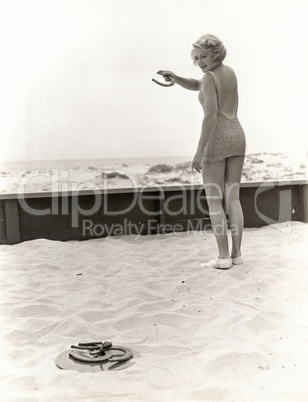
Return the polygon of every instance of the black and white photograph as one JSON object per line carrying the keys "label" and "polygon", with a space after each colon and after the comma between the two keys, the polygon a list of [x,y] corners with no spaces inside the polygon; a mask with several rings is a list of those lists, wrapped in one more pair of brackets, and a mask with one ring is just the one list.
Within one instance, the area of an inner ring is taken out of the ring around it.
{"label": "black and white photograph", "polygon": [[306,247],[308,236],[308,125],[307,114],[308,74],[308,3],[304,0],[0,0],[0,130],[1,136],[0,159],[0,381],[2,402],[187,401],[261,402],[305,402],[308,396],[308,258]]}

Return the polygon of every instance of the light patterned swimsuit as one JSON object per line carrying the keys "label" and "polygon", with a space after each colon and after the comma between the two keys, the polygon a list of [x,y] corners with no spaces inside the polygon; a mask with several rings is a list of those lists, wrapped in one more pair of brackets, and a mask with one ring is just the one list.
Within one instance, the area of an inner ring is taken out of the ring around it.
{"label": "light patterned swimsuit", "polygon": [[[231,119],[226,117],[221,110],[221,86],[218,77],[211,71],[206,72],[213,76],[217,97],[217,114],[215,128],[204,150],[202,163],[209,163],[218,161],[232,156],[241,155],[245,155],[246,142],[245,141],[245,134],[239,121],[236,112],[235,117]],[[201,88],[198,97],[203,107],[204,101],[204,95]]]}

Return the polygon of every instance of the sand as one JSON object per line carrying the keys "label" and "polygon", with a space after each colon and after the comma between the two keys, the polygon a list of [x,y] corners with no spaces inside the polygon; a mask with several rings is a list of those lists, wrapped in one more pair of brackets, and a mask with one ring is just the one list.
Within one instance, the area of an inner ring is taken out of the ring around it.
{"label": "sand", "polygon": [[[290,222],[256,229],[245,229],[243,247],[246,264],[226,271],[199,268],[199,263],[217,255],[213,234],[205,232],[147,236],[123,236],[79,242],[75,241],[63,242],[40,239],[11,246],[0,246],[1,270],[1,401],[228,401],[241,402],[280,401],[306,401],[308,397],[308,333],[307,254],[304,243],[308,236],[308,225],[298,222]],[[74,343],[105,339],[136,350],[140,355],[131,367],[121,371],[90,373],[60,370],[55,366],[55,357]]]}

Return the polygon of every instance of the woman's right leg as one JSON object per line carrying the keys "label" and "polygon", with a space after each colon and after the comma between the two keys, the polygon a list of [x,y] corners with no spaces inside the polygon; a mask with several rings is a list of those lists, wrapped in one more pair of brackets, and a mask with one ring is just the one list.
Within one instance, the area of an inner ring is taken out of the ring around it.
{"label": "woman's right leg", "polygon": [[239,194],[240,190],[240,183],[244,160],[244,156],[235,156],[226,159],[225,182],[225,193],[226,201],[229,213],[229,220],[231,232],[232,243],[231,258],[241,257],[241,247],[243,228],[244,222],[242,208],[240,202]]}
{"label": "woman's right leg", "polygon": [[225,171],[225,166],[226,160],[225,159],[211,163],[206,163],[202,165],[202,174],[209,212],[212,226],[218,247],[219,254],[219,258],[224,259],[230,259],[228,243],[228,238],[227,223],[223,205],[223,190]]}

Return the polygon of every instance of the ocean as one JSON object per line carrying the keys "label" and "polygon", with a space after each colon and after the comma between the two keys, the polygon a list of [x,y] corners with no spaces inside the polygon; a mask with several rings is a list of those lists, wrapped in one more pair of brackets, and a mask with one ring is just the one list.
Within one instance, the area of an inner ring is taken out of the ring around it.
{"label": "ocean", "polygon": [[179,163],[191,161],[192,156],[155,156],[153,157],[141,157],[119,158],[86,159],[44,160],[35,160],[13,161],[0,161],[0,170],[11,173],[17,171],[49,170],[53,168],[65,169],[84,168],[92,167],[96,168],[115,165],[119,166],[148,165],[169,164],[173,165]]}

